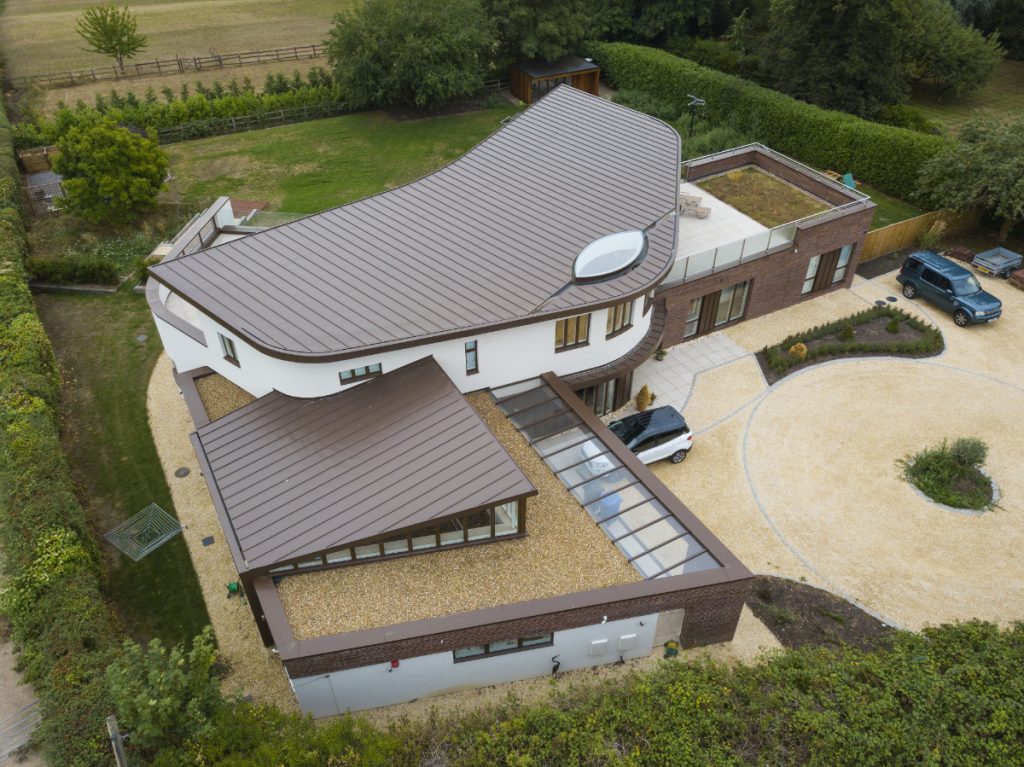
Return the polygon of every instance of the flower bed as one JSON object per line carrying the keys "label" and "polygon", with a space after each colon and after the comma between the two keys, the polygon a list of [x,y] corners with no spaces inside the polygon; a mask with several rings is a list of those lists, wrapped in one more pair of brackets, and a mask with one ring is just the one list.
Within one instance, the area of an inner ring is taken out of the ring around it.
{"label": "flower bed", "polygon": [[994,504],[993,482],[980,470],[987,457],[988,449],[984,442],[975,438],[960,438],[951,443],[944,441],[938,446],[924,450],[911,457],[899,461],[903,476],[929,498],[939,503],[958,509],[986,510]]}
{"label": "flower bed", "polygon": [[930,356],[940,353],[944,347],[942,332],[899,309],[888,306],[876,306],[853,315],[790,336],[778,343],[765,348],[756,356],[770,385],[796,369],[833,359],[855,356],[886,355],[917,357]]}

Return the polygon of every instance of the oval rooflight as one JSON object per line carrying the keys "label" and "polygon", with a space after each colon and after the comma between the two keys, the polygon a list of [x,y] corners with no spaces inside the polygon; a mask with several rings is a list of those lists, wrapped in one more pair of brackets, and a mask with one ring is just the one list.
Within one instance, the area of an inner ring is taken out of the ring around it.
{"label": "oval rooflight", "polygon": [[635,265],[644,255],[646,248],[646,237],[643,231],[632,230],[615,233],[602,237],[586,246],[576,258],[573,267],[573,276],[576,281],[592,281],[610,277],[626,270]]}

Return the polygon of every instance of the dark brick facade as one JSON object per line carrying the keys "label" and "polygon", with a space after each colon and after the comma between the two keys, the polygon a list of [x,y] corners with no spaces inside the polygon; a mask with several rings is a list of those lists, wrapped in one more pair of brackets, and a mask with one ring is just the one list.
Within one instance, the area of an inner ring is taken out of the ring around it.
{"label": "dark brick facade", "polygon": [[544,632],[552,632],[601,623],[605,617],[611,621],[682,608],[685,612],[680,642],[684,648],[729,641],[733,638],[750,582],[749,577],[722,583],[532,616],[475,627],[432,634],[317,655],[283,660],[292,679],[446,651],[494,641]]}
{"label": "dark brick facade", "polygon": [[[762,257],[689,282],[657,290],[657,297],[666,302],[667,318],[663,344],[669,346],[683,342],[688,304],[691,300],[747,280],[752,281],[743,319],[751,319],[798,303],[836,289],[849,287],[859,261],[864,237],[868,230],[874,211],[873,204],[811,221],[805,226],[798,227],[793,244],[789,247]],[[823,290],[804,295],[801,291],[809,260],[814,256],[834,250],[851,243],[855,244],[844,280]]]}

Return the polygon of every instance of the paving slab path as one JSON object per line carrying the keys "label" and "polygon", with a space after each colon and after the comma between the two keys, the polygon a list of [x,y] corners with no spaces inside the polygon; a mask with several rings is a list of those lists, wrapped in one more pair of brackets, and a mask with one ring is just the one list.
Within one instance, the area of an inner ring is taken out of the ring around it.
{"label": "paving slab path", "polygon": [[[904,299],[892,272],[869,281],[857,277],[851,290],[835,292],[731,328],[722,333],[747,353],[736,361],[696,372],[683,405],[696,433],[695,447],[683,465],[657,464],[655,471],[753,571],[804,580],[850,599],[891,624],[913,629],[959,619],[981,618],[1001,623],[1024,619],[1024,567],[1019,556],[1024,540],[1024,474],[1017,468],[1024,453],[1024,430],[1015,428],[1013,417],[1024,408],[1024,296],[1001,280],[984,280],[984,287],[1004,300],[1004,315],[996,323],[964,329],[926,303]],[[769,386],[752,371],[754,352],[789,335],[866,308],[878,301],[894,304],[940,327],[947,347],[939,357],[920,359],[875,357],[839,360],[805,368]],[[979,436],[991,447],[987,465],[1002,494],[998,509],[977,516],[957,515],[931,503],[900,478],[896,460],[942,440],[961,436]]]}

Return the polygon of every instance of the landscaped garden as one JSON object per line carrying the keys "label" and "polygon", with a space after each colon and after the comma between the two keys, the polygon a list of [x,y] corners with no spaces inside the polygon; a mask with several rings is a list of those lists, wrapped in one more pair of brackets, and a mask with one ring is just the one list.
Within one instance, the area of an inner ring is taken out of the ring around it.
{"label": "landscaped garden", "polygon": [[915,357],[931,356],[940,353],[944,347],[941,331],[934,327],[899,309],[889,306],[876,306],[850,316],[790,336],[778,343],[765,348],[756,355],[769,385],[798,369],[830,360],[856,356],[885,355]]}
{"label": "landscaped garden", "polygon": [[981,439],[966,437],[961,437],[952,442],[944,441],[940,444],[921,451],[898,462],[905,479],[927,496],[938,503],[958,509],[985,510],[991,507],[994,501],[993,485],[991,480],[982,470],[988,454],[988,447]]}
{"label": "landscaped garden", "polygon": [[230,195],[241,199],[267,201],[274,210],[297,214],[317,212],[404,184],[450,162],[500,127],[501,120],[517,111],[515,107],[507,105],[461,114],[397,122],[383,112],[356,114],[264,130],[169,145],[172,178],[168,198],[193,203],[209,201],[219,195]]}
{"label": "landscaped garden", "polygon": [[698,186],[756,221],[769,228],[792,222],[829,209],[828,204],[756,167],[745,167],[718,175],[698,182]]}

